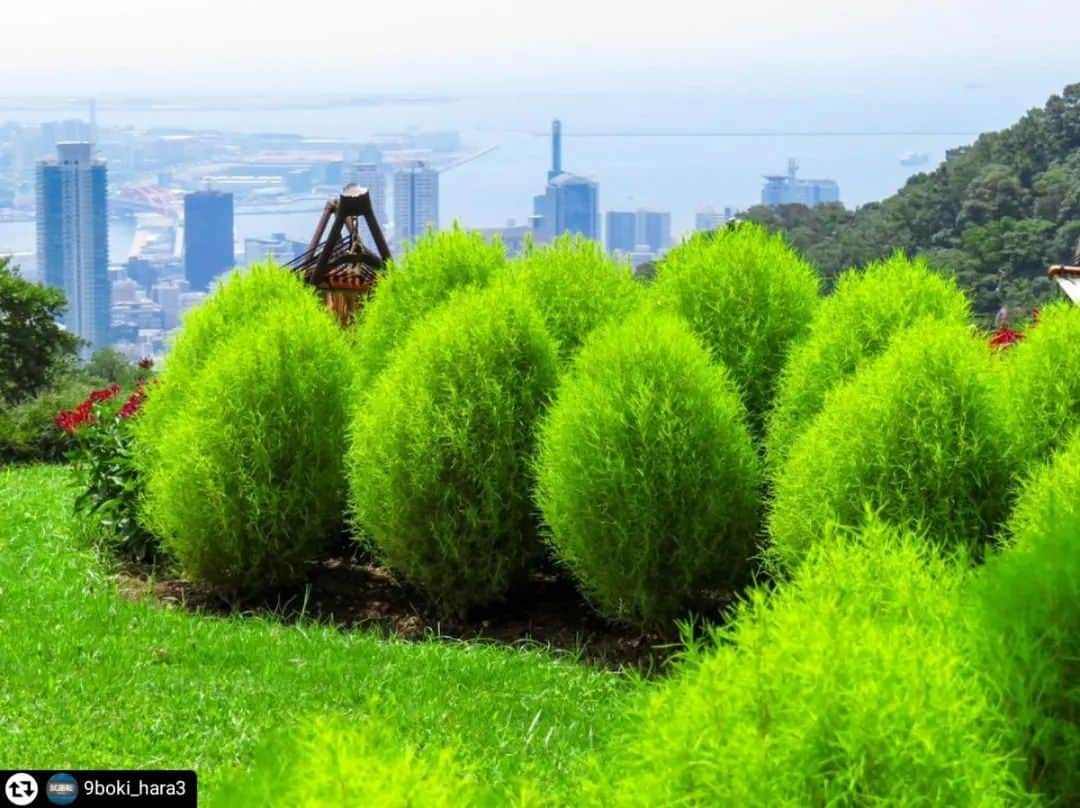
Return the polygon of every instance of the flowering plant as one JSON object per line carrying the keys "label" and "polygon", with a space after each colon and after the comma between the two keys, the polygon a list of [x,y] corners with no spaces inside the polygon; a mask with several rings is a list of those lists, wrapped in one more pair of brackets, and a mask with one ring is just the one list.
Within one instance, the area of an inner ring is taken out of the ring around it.
{"label": "flowering plant", "polygon": [[93,392],[74,409],[60,412],[55,419],[56,426],[75,437],[78,445],[68,455],[84,489],[75,502],[75,511],[90,516],[101,530],[96,543],[107,548],[114,554],[129,560],[142,562],[154,560],[159,550],[156,539],[141,526],[136,517],[136,506],[142,490],[142,479],[132,461],[130,420],[138,415],[146,394],[146,380],[140,379],[132,393],[124,399],[117,384]]}

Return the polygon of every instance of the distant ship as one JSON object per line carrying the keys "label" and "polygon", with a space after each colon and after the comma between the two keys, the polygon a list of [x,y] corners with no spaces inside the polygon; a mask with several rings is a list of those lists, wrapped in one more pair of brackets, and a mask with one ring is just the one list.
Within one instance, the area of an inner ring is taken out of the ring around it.
{"label": "distant ship", "polygon": [[900,164],[904,166],[916,166],[923,165],[929,162],[929,156],[927,153],[915,152],[905,152],[900,159]]}

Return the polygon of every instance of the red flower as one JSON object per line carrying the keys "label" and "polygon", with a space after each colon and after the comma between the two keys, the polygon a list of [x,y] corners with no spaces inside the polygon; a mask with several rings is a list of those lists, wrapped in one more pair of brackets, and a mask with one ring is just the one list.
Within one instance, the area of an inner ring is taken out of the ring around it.
{"label": "red flower", "polygon": [[138,363],[138,367],[143,370],[149,370],[153,368],[154,364],[154,360],[149,357],[141,359]]}
{"label": "red flower", "polygon": [[1024,333],[1006,327],[1002,327],[993,333],[990,338],[990,344],[992,348],[1004,350],[1021,341],[1024,337]]}

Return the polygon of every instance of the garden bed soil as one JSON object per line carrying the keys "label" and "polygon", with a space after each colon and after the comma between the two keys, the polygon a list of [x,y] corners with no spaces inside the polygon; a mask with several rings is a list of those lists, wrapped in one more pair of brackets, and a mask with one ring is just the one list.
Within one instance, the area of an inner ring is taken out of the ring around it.
{"label": "garden bed soil", "polygon": [[[186,581],[173,577],[151,576],[147,569],[128,569],[117,574],[120,593],[133,600],[150,600],[162,607],[183,609],[213,615],[261,615],[291,623],[305,618],[331,624],[345,630],[381,630],[402,640],[424,640],[432,637],[452,641],[488,642],[519,647],[538,647],[610,669],[636,669],[647,674],[663,672],[667,661],[681,645],[674,627],[670,633],[646,632],[604,620],[583,600],[571,582],[552,571],[535,574],[511,601],[471,612],[466,619],[447,619],[419,594],[398,583],[383,567],[360,560],[336,557],[315,567],[308,584],[242,603],[231,603]],[[718,594],[705,603],[702,615],[717,620],[731,599]]]}

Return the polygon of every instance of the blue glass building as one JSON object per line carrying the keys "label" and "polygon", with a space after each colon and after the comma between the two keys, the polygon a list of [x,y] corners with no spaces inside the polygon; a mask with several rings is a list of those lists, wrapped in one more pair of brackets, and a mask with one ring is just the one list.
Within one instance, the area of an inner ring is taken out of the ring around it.
{"label": "blue glass building", "polygon": [[552,126],[552,166],[548,173],[548,181],[544,194],[534,196],[532,223],[534,239],[540,243],[548,242],[560,235],[567,233],[580,234],[592,240],[599,239],[598,184],[587,178],[562,171],[561,148],[561,123],[556,119]]}
{"label": "blue glass building", "polygon": [[184,198],[184,258],[185,276],[193,291],[209,291],[213,279],[234,268],[234,205],[233,194],[219,191],[206,190],[186,194]]}
{"label": "blue glass building", "polygon": [[44,284],[62,289],[69,302],[63,319],[66,328],[87,342],[91,349],[110,345],[110,315],[111,299],[108,268],[107,171],[104,161],[93,159],[91,143],[86,142],[62,142],[57,145],[58,158],[39,162],[37,169],[37,251],[39,272]]}

